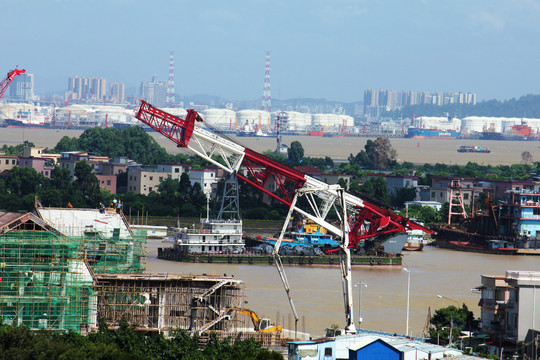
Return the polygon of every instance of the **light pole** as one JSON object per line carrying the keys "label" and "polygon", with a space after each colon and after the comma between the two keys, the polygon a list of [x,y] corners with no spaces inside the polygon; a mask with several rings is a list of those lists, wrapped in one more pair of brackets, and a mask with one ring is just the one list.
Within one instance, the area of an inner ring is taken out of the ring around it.
{"label": "light pole", "polygon": [[367,283],[361,282],[360,283],[356,283],[355,286],[359,288],[359,323],[358,328],[360,329],[362,321],[363,321],[361,314],[362,296],[362,287],[366,287],[367,289]]}
{"label": "light pole", "polygon": [[406,328],[406,335],[408,338],[409,334],[409,318],[410,292],[410,278],[411,272],[408,268],[404,268],[402,269],[408,273],[407,298],[407,309]]}
{"label": "light pole", "polygon": [[[450,323],[450,327],[449,342],[448,347],[452,347],[452,343],[453,325],[453,316],[451,312],[450,315],[451,316]],[[437,297],[439,298],[448,300],[454,302],[459,305],[460,304],[456,301],[445,296],[441,295],[438,294]]]}

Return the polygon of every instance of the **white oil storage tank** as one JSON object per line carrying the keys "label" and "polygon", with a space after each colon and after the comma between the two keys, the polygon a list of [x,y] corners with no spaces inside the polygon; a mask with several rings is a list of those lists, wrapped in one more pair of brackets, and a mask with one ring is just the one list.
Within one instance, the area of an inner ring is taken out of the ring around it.
{"label": "white oil storage tank", "polygon": [[235,130],[236,126],[236,113],[232,110],[226,109],[222,109],[210,108],[212,109],[207,109],[202,112],[204,123],[213,128],[223,131],[231,131]]}
{"label": "white oil storage tank", "polygon": [[[285,129],[288,131],[295,132],[299,131],[300,132],[305,131],[310,128],[311,124],[311,114],[297,112],[295,111],[284,111],[287,121],[286,119]],[[279,112],[274,114],[274,124],[275,122],[275,118],[280,114]]]}

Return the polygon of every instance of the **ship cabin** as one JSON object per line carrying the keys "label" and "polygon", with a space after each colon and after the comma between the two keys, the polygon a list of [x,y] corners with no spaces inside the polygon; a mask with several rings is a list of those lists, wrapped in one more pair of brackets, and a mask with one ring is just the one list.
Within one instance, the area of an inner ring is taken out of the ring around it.
{"label": "ship cabin", "polygon": [[537,238],[540,238],[540,193],[529,190],[507,190],[508,197],[508,201],[503,204],[500,208],[501,229],[500,230],[501,235],[507,235],[521,238],[524,242],[523,247],[531,247],[536,248]]}
{"label": "ship cabin", "polygon": [[178,230],[175,234],[174,244],[176,249],[182,252],[189,253],[227,254],[243,252],[245,243],[243,237],[242,224],[242,220],[226,220],[202,219],[200,229],[193,229],[183,228]]}

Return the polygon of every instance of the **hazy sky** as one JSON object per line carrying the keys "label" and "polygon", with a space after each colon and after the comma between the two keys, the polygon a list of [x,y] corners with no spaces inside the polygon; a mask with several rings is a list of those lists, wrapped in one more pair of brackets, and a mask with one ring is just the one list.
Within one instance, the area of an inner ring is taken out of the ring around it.
{"label": "hazy sky", "polygon": [[175,51],[175,92],[182,95],[209,94],[234,100],[262,98],[266,51],[270,51],[272,98],[283,99],[312,97],[340,101],[362,101],[364,90],[370,88],[437,91],[475,91],[480,99],[506,99],[531,93],[540,94],[540,0],[380,0],[256,0],[248,1],[226,0],[0,0],[0,75],[18,65],[34,75],[37,92],[66,91],[69,76],[105,77],[108,82],[124,82],[127,88],[137,88],[154,75],[164,82],[168,79],[169,53]]}

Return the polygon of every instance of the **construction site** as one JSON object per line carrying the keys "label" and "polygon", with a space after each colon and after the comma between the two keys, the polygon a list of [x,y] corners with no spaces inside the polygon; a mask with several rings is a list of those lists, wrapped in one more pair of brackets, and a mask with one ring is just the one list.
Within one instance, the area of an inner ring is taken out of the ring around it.
{"label": "construction site", "polygon": [[0,212],[0,315],[4,323],[28,326],[32,330],[46,329],[60,331],[73,331],[83,334],[97,330],[100,319],[113,329],[123,320],[138,330],[165,333],[181,329],[198,336],[203,341],[214,331],[220,338],[229,337],[239,339],[254,337],[268,347],[282,344],[282,327],[273,327],[267,319],[261,319],[242,308],[245,296],[244,282],[233,277],[221,276],[166,274],[145,274],[146,240],[145,230],[132,230],[124,217],[113,209],[104,210],[37,207],[34,213]]}

